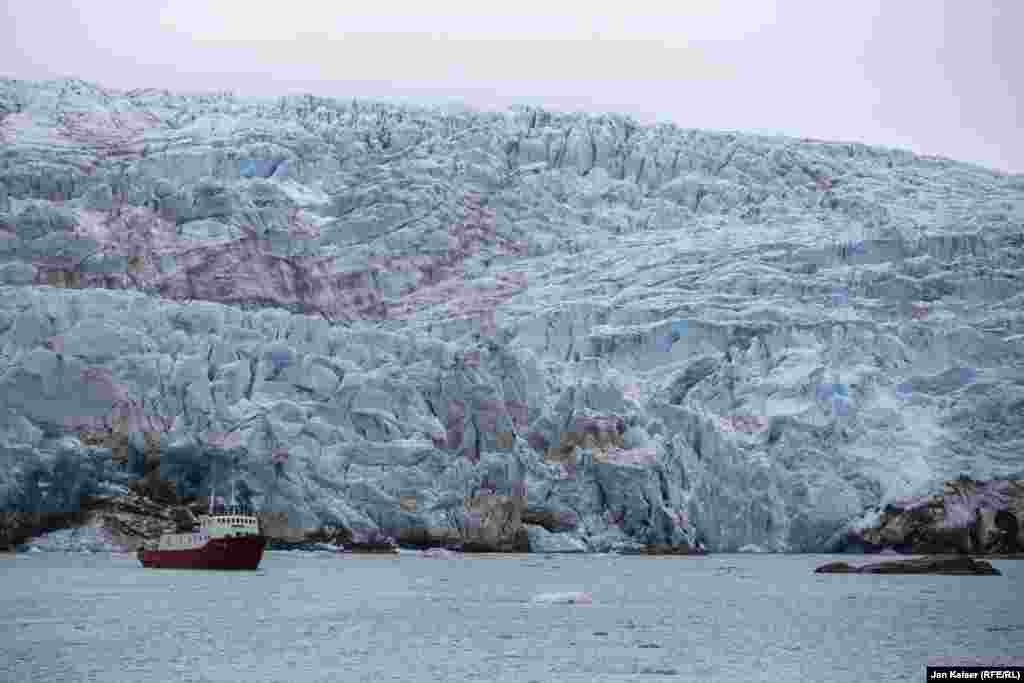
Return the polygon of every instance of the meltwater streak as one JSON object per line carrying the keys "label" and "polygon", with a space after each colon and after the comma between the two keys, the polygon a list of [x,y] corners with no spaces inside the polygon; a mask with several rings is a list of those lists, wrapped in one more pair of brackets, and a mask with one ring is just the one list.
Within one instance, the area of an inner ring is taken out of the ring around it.
{"label": "meltwater streak", "polygon": [[[420,557],[414,553],[388,557],[269,551],[258,572],[145,571],[130,557],[47,553],[5,557],[2,566],[4,590],[0,592],[0,679],[15,681],[225,681],[310,683],[314,681],[580,681],[921,681],[929,661],[941,656],[999,660],[1024,651],[1024,616],[1018,608],[1024,591],[1024,563],[994,560],[1003,577],[813,575],[814,568],[839,556],[720,555],[682,558],[529,555]],[[555,600],[550,595],[586,594],[590,600]]]}

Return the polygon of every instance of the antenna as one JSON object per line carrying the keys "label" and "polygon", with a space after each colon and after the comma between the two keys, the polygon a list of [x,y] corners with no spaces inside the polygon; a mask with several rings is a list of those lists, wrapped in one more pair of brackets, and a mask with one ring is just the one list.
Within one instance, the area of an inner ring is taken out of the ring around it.
{"label": "antenna", "polygon": [[212,516],[214,511],[215,489],[215,469],[216,461],[213,462],[211,477],[211,492],[209,504],[209,512],[208,514]]}

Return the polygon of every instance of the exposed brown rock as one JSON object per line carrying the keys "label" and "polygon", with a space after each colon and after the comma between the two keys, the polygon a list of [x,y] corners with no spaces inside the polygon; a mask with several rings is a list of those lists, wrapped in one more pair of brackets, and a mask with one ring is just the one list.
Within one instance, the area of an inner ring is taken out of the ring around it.
{"label": "exposed brown rock", "polygon": [[1019,520],[1024,519],[1024,480],[975,481],[965,477],[946,483],[942,494],[890,504],[881,513],[879,523],[873,527],[849,536],[845,545],[860,546],[870,551],[891,548],[903,553],[922,554],[955,553],[981,555],[1010,555],[1024,551],[1024,534]]}
{"label": "exposed brown rock", "polygon": [[601,453],[615,449],[623,449],[625,426],[623,418],[616,416],[592,416],[580,415],[575,418],[572,429],[562,434],[558,445],[547,448],[545,459],[548,463],[573,464],[575,460],[575,447],[592,450]]}
{"label": "exposed brown rock", "polygon": [[515,436],[512,432],[500,431],[496,435],[496,443],[498,450],[507,451],[513,449]]}
{"label": "exposed brown rock", "polygon": [[286,513],[274,512],[264,512],[262,513],[257,513],[263,533],[270,538],[283,543],[299,543],[304,541],[306,537],[306,531],[292,527],[289,523],[288,515]]}
{"label": "exposed brown rock", "polygon": [[463,550],[469,552],[528,552],[529,542],[522,520],[523,501],[521,497],[493,494],[483,494],[469,498],[465,503],[467,514],[473,521],[464,532]]}

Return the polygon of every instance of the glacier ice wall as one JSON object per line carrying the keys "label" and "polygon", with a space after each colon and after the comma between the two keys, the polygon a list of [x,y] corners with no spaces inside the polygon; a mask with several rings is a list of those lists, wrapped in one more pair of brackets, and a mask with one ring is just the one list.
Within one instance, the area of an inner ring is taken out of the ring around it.
{"label": "glacier ice wall", "polygon": [[[0,82],[0,511],[64,510],[105,482],[127,482],[153,467],[184,496],[204,495],[213,477],[234,478],[242,495],[263,509],[287,512],[292,527],[344,526],[354,531],[470,538],[490,523],[502,538],[524,523],[568,536],[551,544],[600,550],[654,545],[813,550],[870,506],[929,492],[951,477],[1024,476],[1024,178],[879,147],[639,125],[623,116],[559,114],[532,107],[484,114],[304,96],[265,100],[144,90],[117,93],[83,81]],[[522,500],[521,511],[506,514],[500,500]]]}

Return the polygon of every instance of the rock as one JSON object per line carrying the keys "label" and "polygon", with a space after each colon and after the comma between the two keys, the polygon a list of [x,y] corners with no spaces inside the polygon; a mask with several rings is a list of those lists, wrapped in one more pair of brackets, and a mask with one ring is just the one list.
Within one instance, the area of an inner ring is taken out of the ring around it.
{"label": "rock", "polygon": [[997,511],[990,508],[980,508],[975,513],[976,517],[973,532],[973,539],[976,546],[984,552],[984,549],[997,548],[1002,547],[1002,531],[996,524]]}
{"label": "rock", "polygon": [[192,530],[198,525],[198,521],[188,509],[184,507],[175,507],[172,511],[172,516],[179,532],[187,532]]}
{"label": "rock", "polygon": [[20,546],[33,537],[50,530],[57,530],[81,524],[85,519],[81,511],[74,511],[66,513],[50,512],[29,513],[25,512],[0,512],[0,551],[10,551]]}
{"label": "rock", "polygon": [[570,510],[558,510],[532,509],[528,508],[522,512],[521,516],[523,524],[541,527],[550,532],[555,533],[575,530],[579,524],[579,516]]}
{"label": "rock", "polygon": [[349,551],[355,553],[384,554],[398,554],[399,547],[394,538],[377,531],[372,531],[368,533],[355,534],[352,539],[346,546]]}
{"label": "rock", "polygon": [[462,550],[466,552],[529,552],[529,538],[521,520],[522,501],[516,497],[490,494],[485,494],[472,497],[466,503],[466,513],[468,521],[463,536]]}
{"label": "rock", "polygon": [[922,554],[960,553],[981,555],[1015,553],[1020,548],[1017,515],[1024,511],[1024,480],[1008,480],[976,481],[966,477],[946,482],[943,493],[931,496],[895,501],[886,506],[872,523],[860,529],[852,530],[841,543],[850,546],[865,545],[873,551],[888,546],[905,553]]}
{"label": "rock", "polygon": [[687,555],[700,556],[708,554],[706,550],[700,547],[692,547],[687,544],[680,544],[676,545],[666,544],[651,544],[643,547],[640,554],[649,555]]}
{"label": "rock", "polygon": [[995,522],[997,529],[1002,533],[1001,542],[1005,547],[1009,548],[1008,552],[1019,552],[1024,551],[1024,525],[1021,524],[1021,520],[1020,511],[1012,512],[1008,510],[1001,510],[996,513]]}
{"label": "rock", "polygon": [[814,573],[848,573],[871,574],[929,574],[952,575],[1002,575],[988,562],[967,557],[927,557],[869,564],[855,567],[843,562],[828,563],[817,568]]}

